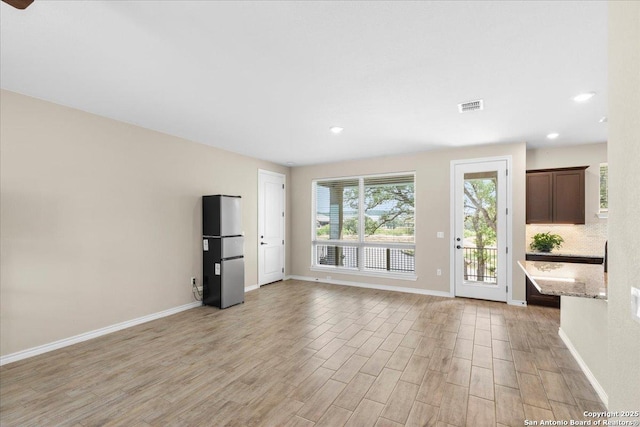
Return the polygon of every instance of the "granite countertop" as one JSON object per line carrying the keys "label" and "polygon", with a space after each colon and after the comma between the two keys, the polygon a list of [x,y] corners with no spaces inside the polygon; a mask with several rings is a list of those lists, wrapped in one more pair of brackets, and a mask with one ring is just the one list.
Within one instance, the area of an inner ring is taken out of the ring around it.
{"label": "granite countertop", "polygon": [[518,261],[518,263],[533,284],[541,294],[551,295],[568,296],[601,299],[607,299],[607,276],[602,265],[598,264],[586,264],[566,263],[539,261]]}
{"label": "granite countertop", "polygon": [[605,255],[581,254],[566,252],[557,251],[555,252],[543,252],[531,251],[527,251],[525,255],[530,255],[553,256],[562,256],[569,257],[592,258],[603,258]]}

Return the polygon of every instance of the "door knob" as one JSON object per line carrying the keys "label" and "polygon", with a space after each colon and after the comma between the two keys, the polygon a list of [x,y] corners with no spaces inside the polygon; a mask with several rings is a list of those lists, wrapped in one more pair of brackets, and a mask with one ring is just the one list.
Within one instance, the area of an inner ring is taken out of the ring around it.
{"label": "door knob", "polygon": [[462,246],[461,245],[457,245],[456,248],[458,249],[462,249]]}
{"label": "door knob", "polygon": [[456,241],[460,241],[462,239],[458,237],[457,239],[456,237]]}
{"label": "door knob", "polygon": [[263,245],[267,245],[267,243],[262,242],[259,244]]}

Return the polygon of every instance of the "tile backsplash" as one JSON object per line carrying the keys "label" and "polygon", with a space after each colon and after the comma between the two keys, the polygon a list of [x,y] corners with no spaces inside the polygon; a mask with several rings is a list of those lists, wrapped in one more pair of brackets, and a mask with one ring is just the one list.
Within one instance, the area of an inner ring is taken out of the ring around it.
{"label": "tile backsplash", "polygon": [[545,225],[537,224],[531,224],[526,226],[526,251],[531,252],[529,245],[532,241],[532,236],[538,233],[549,232],[560,235],[565,241],[560,248],[553,251],[553,253],[564,254],[603,256],[605,243],[607,239],[607,220],[600,220],[600,221],[583,225],[563,225],[549,224]]}

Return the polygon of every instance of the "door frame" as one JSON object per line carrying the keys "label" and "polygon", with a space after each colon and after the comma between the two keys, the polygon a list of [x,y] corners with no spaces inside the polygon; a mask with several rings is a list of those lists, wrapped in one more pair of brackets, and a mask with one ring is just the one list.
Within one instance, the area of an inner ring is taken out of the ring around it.
{"label": "door frame", "polygon": [[282,178],[284,187],[283,190],[283,209],[284,215],[282,220],[283,224],[283,241],[284,239],[282,264],[284,269],[283,274],[283,280],[286,280],[286,256],[287,246],[286,242],[287,240],[286,235],[287,213],[287,176],[284,174],[259,168],[257,176],[257,185],[258,189],[257,196],[257,216],[256,231],[257,263],[257,289],[264,285],[272,282],[262,283],[261,277],[261,266],[260,243],[259,235],[260,231],[260,208],[261,210],[260,202],[264,196],[262,193],[262,189],[260,183],[260,175],[262,174],[276,176]]}
{"label": "door frame", "polygon": [[465,159],[453,160],[450,163],[450,258],[450,297],[456,297],[455,290],[456,275],[455,256],[455,194],[455,167],[459,165],[480,163],[496,161],[506,161],[507,174],[504,181],[506,186],[505,190],[507,195],[506,207],[508,211],[506,218],[505,230],[506,234],[506,245],[508,249],[506,256],[506,275],[507,297],[506,303],[511,304],[513,300],[512,296],[513,290],[513,235],[512,231],[513,225],[513,187],[512,183],[513,177],[512,155]]}

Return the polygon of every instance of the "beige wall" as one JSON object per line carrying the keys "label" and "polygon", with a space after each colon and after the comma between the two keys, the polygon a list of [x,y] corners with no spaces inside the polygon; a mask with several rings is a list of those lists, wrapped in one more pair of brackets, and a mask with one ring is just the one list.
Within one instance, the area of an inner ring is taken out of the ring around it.
{"label": "beige wall", "polygon": [[640,177],[638,161],[640,157],[640,47],[640,2],[620,2],[612,1],[608,3],[609,11],[609,145],[608,154],[610,171],[609,278],[608,340],[609,352],[609,379],[611,386],[608,391],[611,410],[640,410],[640,324],[632,319],[630,312],[630,286],[640,287],[640,223],[639,219],[640,205]]}
{"label": "beige wall", "polygon": [[[295,233],[291,240],[292,247],[291,272],[295,275],[325,279],[329,273],[332,280],[338,280],[396,287],[414,288],[427,291],[450,292],[449,262],[451,242],[450,229],[450,162],[453,160],[512,155],[513,203],[513,300],[525,300],[524,276],[516,261],[524,258],[524,197],[526,149],[524,143],[511,144],[468,147],[459,149],[424,152],[406,156],[397,156],[293,168],[291,192],[292,203],[295,207],[290,223]],[[311,235],[312,183],[313,179],[370,174],[392,173],[405,171],[416,171],[416,267],[417,281],[409,281],[374,277],[311,271]],[[445,239],[436,238],[437,231],[444,231]],[[442,269],[442,276],[435,275],[438,268]]]}
{"label": "beige wall", "polygon": [[599,206],[599,164],[607,162],[607,144],[603,143],[527,150],[527,169],[535,169],[556,168],[578,166],[589,166],[585,172],[585,225],[547,224],[537,224],[527,225],[527,244],[531,242],[533,234],[550,231],[563,237],[565,241],[560,249],[553,252],[586,255],[603,256],[605,242],[607,238],[607,218],[598,218]]}
{"label": "beige wall", "polygon": [[562,296],[561,301],[561,330],[569,339],[572,345],[595,378],[602,389],[606,392],[610,387],[608,373],[609,347],[605,344],[607,340],[608,328],[607,316],[608,304],[606,300]]}
{"label": "beige wall", "polygon": [[257,172],[260,168],[288,174],[288,168],[257,160],[6,91],[1,92],[1,263],[0,268],[1,354],[5,355],[189,303],[194,301],[188,279],[195,275],[201,284],[201,194],[240,194],[243,198],[243,222],[245,234],[246,286],[257,285]]}

